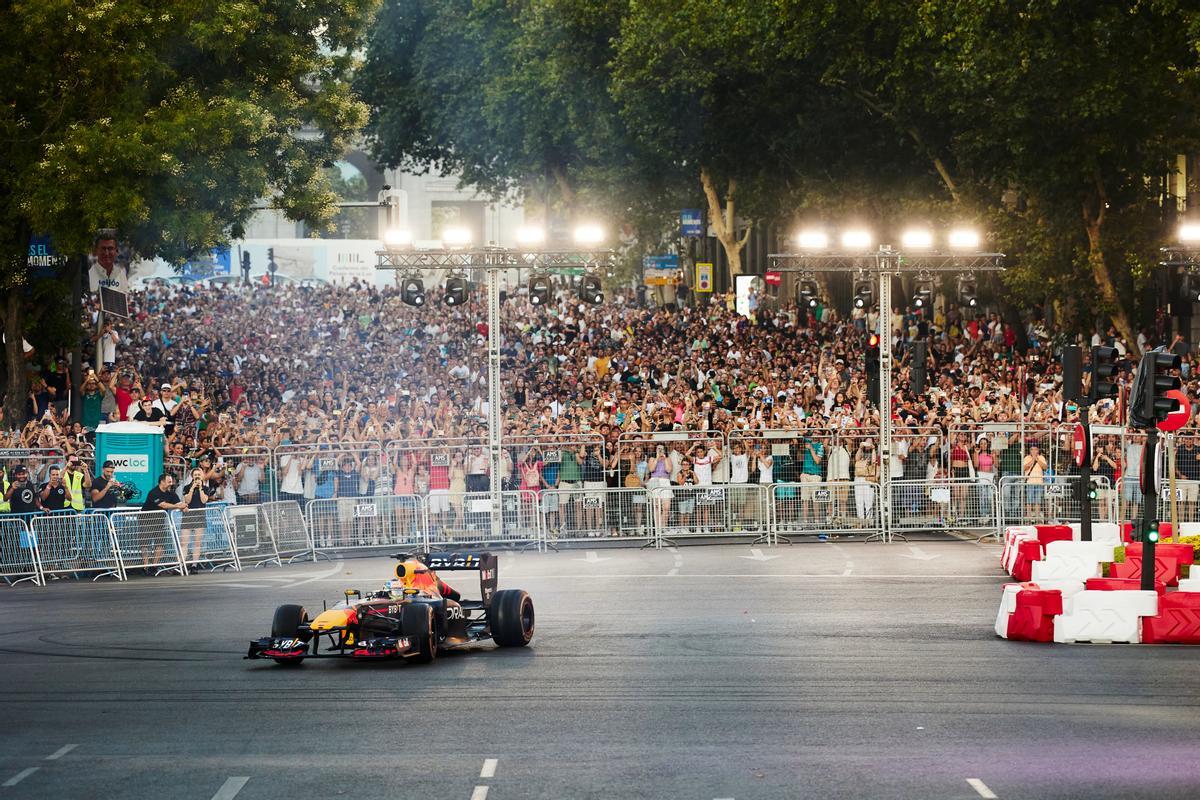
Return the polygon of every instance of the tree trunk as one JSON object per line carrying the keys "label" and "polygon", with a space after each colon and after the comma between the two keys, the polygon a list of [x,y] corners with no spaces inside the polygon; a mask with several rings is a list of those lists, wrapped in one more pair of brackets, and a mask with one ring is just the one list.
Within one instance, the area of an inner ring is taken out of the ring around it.
{"label": "tree trunk", "polygon": [[[81,327],[75,340],[71,353],[69,386],[70,398],[71,422],[82,421],[82,405],[80,392],[82,385],[82,355],[84,331]],[[82,302],[84,276],[88,265],[87,255],[67,261],[72,272],[72,306],[75,317],[79,319]]]}
{"label": "tree trunk", "polygon": [[1089,244],[1088,263],[1110,317],[1117,331],[1124,339],[1131,357],[1135,358],[1141,355],[1137,345],[1137,332],[1133,325],[1127,304],[1115,285],[1107,264],[1103,246],[1102,229],[1105,215],[1106,199],[1101,183],[1097,177],[1097,196],[1093,203],[1085,204],[1083,208],[1083,216]]}
{"label": "tree trunk", "polygon": [[700,173],[701,184],[706,198],[710,220],[715,234],[725,253],[728,266],[728,286],[734,287],[736,276],[742,274],[741,253],[751,233],[752,225],[748,225],[740,239],[736,236],[736,207],[735,202],[736,182],[733,178],[728,180],[724,203],[719,198],[714,182],[707,168],[702,167]]}
{"label": "tree trunk", "polygon": [[4,427],[19,430],[25,423],[27,401],[29,392],[28,381],[23,344],[24,323],[22,318],[23,302],[21,287],[13,286],[8,289],[2,308],[3,324],[5,340],[6,372],[6,390],[4,404]]}

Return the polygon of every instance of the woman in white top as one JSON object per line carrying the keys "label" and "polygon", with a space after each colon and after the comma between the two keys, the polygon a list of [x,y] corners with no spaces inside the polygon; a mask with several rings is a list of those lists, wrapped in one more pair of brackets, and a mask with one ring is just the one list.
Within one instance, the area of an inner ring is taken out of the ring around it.
{"label": "woman in white top", "polygon": [[749,483],[749,458],[745,451],[745,445],[741,442],[735,442],[732,446],[732,451],[728,460],[730,487],[728,491],[732,493],[731,500],[734,518],[733,522],[735,529],[743,528],[753,517],[750,508],[751,489],[743,488],[744,485]]}

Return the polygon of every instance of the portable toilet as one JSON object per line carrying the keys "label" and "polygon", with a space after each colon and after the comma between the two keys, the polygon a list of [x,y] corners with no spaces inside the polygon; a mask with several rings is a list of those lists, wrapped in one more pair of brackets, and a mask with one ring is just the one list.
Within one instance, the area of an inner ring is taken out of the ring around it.
{"label": "portable toilet", "polygon": [[160,426],[139,422],[118,422],[101,425],[97,427],[95,450],[96,454],[95,471],[99,474],[105,461],[113,461],[115,466],[114,480],[137,487],[137,493],[126,501],[127,505],[142,505],[149,491],[154,487],[163,471],[164,433]]}

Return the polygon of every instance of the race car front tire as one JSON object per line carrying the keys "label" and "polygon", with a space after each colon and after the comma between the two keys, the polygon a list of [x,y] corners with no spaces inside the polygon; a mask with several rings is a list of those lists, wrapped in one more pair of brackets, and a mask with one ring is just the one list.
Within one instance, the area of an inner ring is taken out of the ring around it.
{"label": "race car front tire", "polygon": [[[299,632],[300,625],[307,625],[309,618],[306,610],[303,606],[292,604],[286,604],[278,607],[275,612],[273,619],[271,633],[271,638],[297,638],[307,641],[312,635],[308,632]],[[276,663],[283,665],[298,665],[303,663],[303,658],[275,658]]]}
{"label": "race car front tire", "polygon": [[430,663],[436,658],[437,650],[436,633],[434,624],[432,606],[421,603],[412,603],[403,608],[401,620],[404,636],[414,639],[417,645],[417,654],[411,659],[419,663]]}
{"label": "race car front tire", "polygon": [[535,620],[534,607],[531,599],[525,591],[517,589],[498,590],[492,599],[489,611],[492,638],[499,647],[522,647],[528,645],[534,634]]}

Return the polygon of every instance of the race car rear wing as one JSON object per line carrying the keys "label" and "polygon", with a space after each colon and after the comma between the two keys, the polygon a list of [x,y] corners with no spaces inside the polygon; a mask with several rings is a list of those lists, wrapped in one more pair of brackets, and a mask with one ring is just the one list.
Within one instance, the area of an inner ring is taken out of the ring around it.
{"label": "race car rear wing", "polygon": [[498,584],[497,567],[497,558],[493,553],[482,551],[446,551],[438,552],[410,554],[406,553],[398,553],[393,556],[402,560],[414,557],[436,572],[451,571],[479,571],[482,600],[485,606],[489,604]]}

